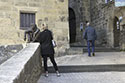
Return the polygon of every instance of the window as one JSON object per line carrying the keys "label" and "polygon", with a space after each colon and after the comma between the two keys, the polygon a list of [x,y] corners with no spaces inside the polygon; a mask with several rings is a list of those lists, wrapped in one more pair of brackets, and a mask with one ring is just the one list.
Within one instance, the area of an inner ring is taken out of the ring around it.
{"label": "window", "polygon": [[30,28],[30,26],[32,23],[35,24],[35,13],[20,13],[20,29],[26,30]]}

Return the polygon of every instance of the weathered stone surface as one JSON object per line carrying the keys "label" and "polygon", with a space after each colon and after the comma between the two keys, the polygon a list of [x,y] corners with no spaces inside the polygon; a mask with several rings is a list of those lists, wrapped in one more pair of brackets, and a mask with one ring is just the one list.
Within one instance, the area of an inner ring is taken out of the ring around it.
{"label": "weathered stone surface", "polygon": [[15,2],[15,6],[27,6],[29,5],[25,2]]}
{"label": "weathered stone surface", "polygon": [[100,1],[94,0],[92,1],[91,2],[91,22],[92,26],[96,29],[98,38],[97,40],[97,44],[101,46],[105,45],[103,46],[107,45],[108,41],[107,40],[107,27],[108,29],[107,19],[109,19],[108,14],[106,13],[110,13],[113,11],[108,11],[110,10],[105,7],[106,8],[102,8],[102,5],[100,5],[104,3],[105,4],[102,0],[102,2]]}
{"label": "weathered stone surface", "polygon": [[[24,43],[23,36],[24,38],[24,31],[20,30],[20,12],[29,13],[35,13],[36,15],[36,23],[38,26],[38,28],[41,28],[41,24],[45,22],[48,24],[49,28],[50,29],[54,32],[54,28],[58,29],[55,26],[57,22],[59,22],[66,28],[65,33],[67,34],[60,35],[60,33],[59,32],[53,33],[55,37],[56,36],[63,37],[63,36],[68,37],[69,31],[66,29],[70,29],[68,27],[68,19],[67,21],[68,15],[68,0],[36,0],[20,0],[22,1],[16,0],[0,0],[0,18],[0,30],[1,28],[0,35],[0,45],[11,44],[20,44]],[[59,31],[62,32],[64,28],[58,28]],[[68,44],[68,40],[66,40],[64,41],[66,45]],[[61,47],[56,46],[59,48]],[[65,21],[66,25],[64,23]],[[59,27],[61,26],[56,26]]]}
{"label": "weathered stone surface", "polygon": [[42,5],[39,3],[29,3],[29,6],[32,7],[40,7]]}
{"label": "weathered stone surface", "polygon": [[3,26],[7,26],[11,25],[11,20],[9,19],[0,18],[0,24],[1,22],[0,26],[2,27]]}
{"label": "weathered stone surface", "polygon": [[83,44],[82,40],[83,42],[83,33],[81,33],[80,28],[80,23],[83,23],[83,26],[84,30],[86,26],[85,23],[86,21],[90,21],[90,10],[89,12],[90,6],[90,0],[69,0],[69,8],[72,8],[75,14],[76,20],[76,42],[82,42]]}
{"label": "weathered stone surface", "polygon": [[[119,43],[122,50],[123,47],[124,49],[124,38],[123,33],[124,35],[124,31],[122,31],[122,27],[124,26],[121,26],[121,28],[120,31],[121,29],[120,35],[121,33],[120,39],[121,37],[120,41],[119,39],[120,38],[115,38],[114,34],[115,35],[118,33],[114,32],[115,25],[114,24],[115,17],[119,18],[121,16],[119,12],[124,13],[124,10],[125,8],[116,8],[114,5],[114,0],[113,2],[105,3],[105,1],[92,0],[91,3],[91,12],[90,10],[91,16],[91,23],[94,28],[95,26],[98,35],[97,35],[98,37],[97,44],[101,46],[114,47],[115,43],[113,42],[116,40],[119,40]],[[124,18],[124,15],[123,16]]]}
{"label": "weathered stone surface", "polygon": [[10,11],[11,10],[11,6],[4,6],[6,5],[2,6],[4,5],[0,6],[0,10],[6,11]]}
{"label": "weathered stone surface", "polygon": [[[51,73],[49,76],[49,78],[47,78],[43,75],[41,75],[40,80],[36,83],[84,83],[82,82],[87,83],[110,83],[108,82],[113,83],[123,83],[125,82],[124,78],[125,80],[125,73],[123,72],[83,72],[81,73],[62,73],[60,78],[56,77],[54,73]],[[103,80],[104,79],[106,80]]]}
{"label": "weathered stone surface", "polygon": [[121,39],[120,44],[121,50],[124,50],[125,52],[125,27],[123,27],[122,31],[121,29],[120,41]]}
{"label": "weathered stone surface", "polygon": [[40,51],[39,44],[37,43],[31,43],[33,44],[28,44],[27,47],[22,50],[14,56],[4,63],[0,65],[0,83],[36,83],[42,70],[41,65],[42,67],[41,62]]}

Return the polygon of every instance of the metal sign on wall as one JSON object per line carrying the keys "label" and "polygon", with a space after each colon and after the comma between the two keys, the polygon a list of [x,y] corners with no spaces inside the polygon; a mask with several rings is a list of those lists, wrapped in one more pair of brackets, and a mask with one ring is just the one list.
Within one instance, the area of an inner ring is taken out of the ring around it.
{"label": "metal sign on wall", "polygon": [[121,7],[125,6],[125,0],[115,0],[115,6],[117,7]]}

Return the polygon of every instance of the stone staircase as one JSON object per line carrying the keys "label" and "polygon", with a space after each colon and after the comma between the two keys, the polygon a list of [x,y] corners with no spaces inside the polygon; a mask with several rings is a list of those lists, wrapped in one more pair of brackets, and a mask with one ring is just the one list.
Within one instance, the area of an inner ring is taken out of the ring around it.
{"label": "stone staircase", "polygon": [[[63,73],[81,72],[112,72],[110,71],[119,72],[124,72],[125,70],[125,52],[98,52],[97,51],[96,56],[92,57],[88,57],[87,53],[85,53],[82,55],[70,55],[59,57],[56,58],[56,61],[59,67],[60,72]],[[49,63],[49,70],[52,74],[53,73],[55,72],[53,66],[52,68],[52,64],[50,65]]]}
{"label": "stone staircase", "polygon": [[[70,55],[58,57],[55,58],[58,65],[59,71],[61,73],[61,77],[57,77],[55,73],[55,71],[51,63],[50,65],[49,63],[49,77],[47,78],[43,75],[46,75],[43,73],[38,81],[38,83],[83,83],[115,83],[124,83],[125,81],[124,79],[125,75],[125,52],[97,52],[95,57],[89,57],[88,58],[87,53],[85,53],[81,55]],[[75,48],[74,50],[76,51]],[[48,62],[50,63],[50,61]],[[116,79],[118,80],[115,80]],[[106,79],[106,82],[105,81]]]}
{"label": "stone staircase", "polygon": [[71,47],[68,49],[66,49],[66,55],[72,55],[79,54],[83,54],[83,48],[81,47]]}
{"label": "stone staircase", "polygon": [[[73,55],[78,54],[82,54],[86,52],[87,52],[87,47],[86,46],[82,47],[84,46],[79,47],[81,46],[76,46],[72,47],[68,48],[70,49],[66,49],[66,55]],[[95,52],[120,52],[120,48],[113,48],[99,47],[95,47]]]}
{"label": "stone staircase", "polygon": [[[125,64],[114,65],[110,64],[105,64],[107,65],[83,65],[79,66],[81,65],[77,66],[78,65],[74,66],[59,66],[59,71],[62,73],[68,73],[81,72],[112,72],[110,71],[119,72],[125,72]],[[55,73],[54,68],[53,67],[49,67],[49,72],[51,73]]]}

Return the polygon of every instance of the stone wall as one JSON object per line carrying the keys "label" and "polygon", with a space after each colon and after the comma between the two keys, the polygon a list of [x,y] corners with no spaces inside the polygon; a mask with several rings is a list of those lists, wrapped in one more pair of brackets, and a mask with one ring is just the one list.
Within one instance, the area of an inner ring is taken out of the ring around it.
{"label": "stone wall", "polygon": [[125,52],[125,7],[120,7],[122,8],[118,8],[114,11],[117,12],[116,15],[118,17],[122,16],[123,18],[121,23],[119,24],[121,25],[120,28],[120,46],[121,50],[124,50]]}
{"label": "stone wall", "polygon": [[49,29],[53,31],[55,41],[57,41],[58,46],[59,44],[58,48],[57,52],[61,52],[59,51],[58,50],[63,50],[67,47],[66,46],[68,47],[69,37],[68,18],[68,0],[0,0],[0,45],[9,44],[19,44],[24,43],[23,37],[24,35],[24,31],[20,29],[20,12],[27,13],[35,13],[36,15],[36,23],[38,26],[39,29],[40,27],[40,25],[45,22],[48,24]]}
{"label": "stone wall", "polygon": [[[96,29],[98,38],[96,42],[97,46],[103,46],[110,47],[114,48],[115,40],[119,40],[120,49],[123,49],[125,47],[124,44],[124,40],[125,38],[123,34],[124,34],[124,27],[121,25],[124,25],[125,13],[125,7],[118,7],[120,8],[115,7],[114,3],[115,5],[114,1],[108,2],[110,3],[105,3],[105,0],[92,0],[90,4],[91,4],[91,25]],[[120,31],[120,38],[115,38],[114,35],[118,34],[114,32],[115,25],[114,24],[114,20],[116,16],[119,20],[120,15],[121,16],[123,17],[123,20],[121,24]]]}
{"label": "stone wall", "polygon": [[[122,16],[124,21],[121,24],[123,25],[125,21],[124,18],[125,20],[125,7],[115,7],[115,5],[114,0],[110,1],[107,3],[105,3],[105,0],[69,0],[69,7],[73,9],[76,15],[76,20],[77,28],[76,32],[77,32],[76,38],[76,42],[80,42],[81,41],[81,43],[78,44],[82,45],[84,46],[86,45],[85,41],[82,40],[82,36],[83,34],[80,30],[79,28],[80,22],[83,22],[85,28],[85,21],[88,20],[91,22],[91,26],[92,26],[96,29],[97,33],[97,37],[96,46],[101,46],[113,48],[117,45],[115,44],[118,43],[116,40],[120,41],[119,42],[119,46],[122,50],[124,47],[124,35],[123,37],[124,31],[122,30],[124,30],[122,26],[121,25],[120,32],[120,38],[116,36],[119,35],[117,31],[115,32],[116,25],[114,25],[114,21],[115,17],[120,18],[118,17]],[[71,45],[79,45],[77,44],[79,43],[76,43],[74,44]]]}
{"label": "stone wall", "polygon": [[80,31],[80,23],[83,23],[84,30],[85,28],[85,23],[87,20],[90,21],[90,0],[69,0],[69,8],[72,8],[74,10],[76,17],[76,42],[80,42],[84,40],[82,40],[83,38],[83,32]]}
{"label": "stone wall", "polygon": [[121,42],[120,43],[120,47],[122,51],[125,51],[125,25],[121,31],[121,34],[120,38]]}
{"label": "stone wall", "polygon": [[112,36],[113,32],[113,18],[114,14],[113,16],[114,12],[114,3],[112,2],[110,2],[106,4],[104,0],[99,0],[101,1],[96,0],[92,0],[91,3],[91,25],[96,29],[97,33],[97,40],[96,42],[97,46],[103,46],[112,47],[113,45],[113,34]]}
{"label": "stone wall", "polygon": [[38,80],[40,75],[42,71],[42,67],[41,60],[40,51],[39,44],[35,43],[30,43],[32,44],[28,44],[27,47],[22,50],[11,58],[2,64],[0,66],[0,83],[37,83],[37,79]]}

